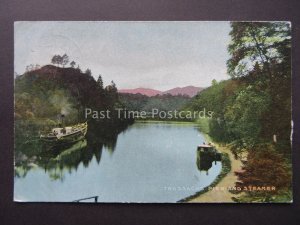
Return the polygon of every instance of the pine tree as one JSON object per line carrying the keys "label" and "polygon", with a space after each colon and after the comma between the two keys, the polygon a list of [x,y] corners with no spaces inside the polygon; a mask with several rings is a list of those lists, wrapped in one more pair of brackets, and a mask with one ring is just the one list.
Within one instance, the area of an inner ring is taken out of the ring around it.
{"label": "pine tree", "polygon": [[88,69],[90,68],[86,69],[85,74],[89,75],[90,77],[92,74],[92,73],[90,69]]}
{"label": "pine tree", "polygon": [[98,86],[102,91],[103,89],[103,81],[101,75],[99,75],[97,81]]}

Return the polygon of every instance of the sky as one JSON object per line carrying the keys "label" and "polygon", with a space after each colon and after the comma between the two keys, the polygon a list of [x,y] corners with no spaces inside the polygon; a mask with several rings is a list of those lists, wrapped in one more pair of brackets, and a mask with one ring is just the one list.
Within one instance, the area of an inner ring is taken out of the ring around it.
{"label": "sky", "polygon": [[32,64],[46,65],[50,63],[53,55],[66,53],[70,57],[70,61],[74,60],[84,72],[89,67],[96,80],[100,73],[106,86],[112,79],[119,89],[144,87],[164,91],[176,87],[182,87],[190,85],[202,87],[208,87],[214,78],[218,81],[230,78],[226,73],[226,62],[230,57],[227,51],[227,47],[230,42],[230,22],[99,22],[60,22],[15,22],[14,28],[15,32],[15,73],[23,74],[27,65]]}

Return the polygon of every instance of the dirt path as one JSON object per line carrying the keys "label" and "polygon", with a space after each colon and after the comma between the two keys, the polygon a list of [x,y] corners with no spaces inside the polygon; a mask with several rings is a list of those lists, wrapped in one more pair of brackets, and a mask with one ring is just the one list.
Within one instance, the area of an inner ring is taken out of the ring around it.
{"label": "dirt path", "polygon": [[[231,152],[228,148],[216,145],[217,149],[221,152],[228,153],[229,157],[231,161],[231,171],[219,182],[215,188],[219,188],[218,189],[214,189],[207,192],[203,194],[188,201],[189,202],[195,202],[193,203],[200,202],[208,202],[212,203],[223,202],[233,202],[232,197],[237,197],[238,195],[233,194],[228,191],[227,188],[230,187],[234,187],[237,180],[237,178],[234,174],[234,171],[242,169],[241,168],[242,164],[240,160],[236,160]],[[221,190],[221,189],[225,189],[226,190]]]}

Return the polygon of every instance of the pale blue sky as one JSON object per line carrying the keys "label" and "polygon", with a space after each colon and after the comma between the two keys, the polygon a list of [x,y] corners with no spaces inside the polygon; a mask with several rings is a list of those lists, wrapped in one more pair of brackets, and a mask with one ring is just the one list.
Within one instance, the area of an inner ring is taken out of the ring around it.
{"label": "pale blue sky", "polygon": [[227,47],[230,41],[230,22],[15,22],[15,73],[22,74],[25,70],[26,65],[33,64],[45,65],[50,63],[51,57],[55,54],[67,53],[71,60],[78,62],[83,71],[89,67],[96,78],[101,73],[106,85],[113,79],[119,88],[131,88],[142,87],[166,90],[174,87],[191,85],[204,87],[210,85],[212,79],[220,80],[227,79],[226,70],[226,62],[229,57]]}

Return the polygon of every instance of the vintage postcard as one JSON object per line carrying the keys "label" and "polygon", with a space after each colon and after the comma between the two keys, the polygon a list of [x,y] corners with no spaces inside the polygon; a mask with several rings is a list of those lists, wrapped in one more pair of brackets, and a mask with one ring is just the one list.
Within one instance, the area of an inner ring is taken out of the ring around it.
{"label": "vintage postcard", "polygon": [[14,97],[15,109],[14,189],[14,201],[22,202],[170,203],[292,203],[292,191],[291,134],[292,129],[291,106],[291,22],[203,22],[199,21],[189,22],[110,22],[106,21],[75,22],[57,21],[23,22],[14,23]]}

